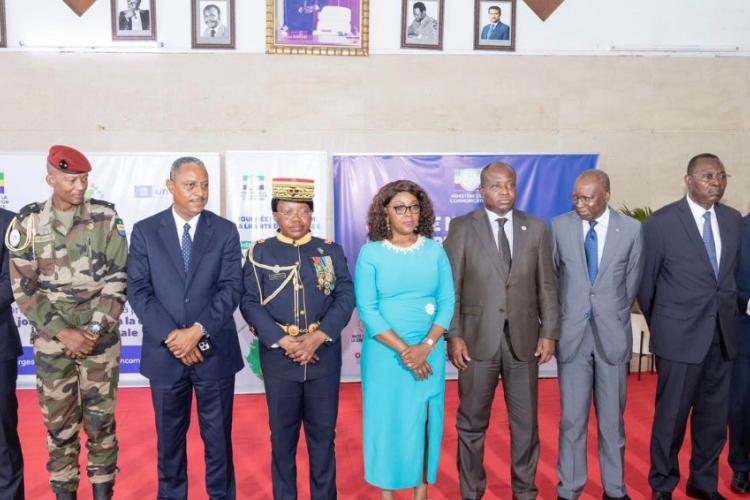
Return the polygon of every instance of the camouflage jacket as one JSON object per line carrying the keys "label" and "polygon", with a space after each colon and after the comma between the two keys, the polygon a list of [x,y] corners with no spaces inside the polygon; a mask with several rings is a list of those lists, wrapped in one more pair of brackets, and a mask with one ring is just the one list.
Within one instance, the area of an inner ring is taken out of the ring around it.
{"label": "camouflage jacket", "polygon": [[44,203],[33,203],[23,208],[9,226],[6,240],[10,253],[10,271],[13,293],[17,304],[40,336],[50,340],[66,327],[83,328],[91,322],[100,322],[106,332],[116,331],[120,325],[118,320],[126,300],[126,280],[127,242],[124,228],[112,204],[96,200],[88,200],[76,208],[71,228],[67,230],[62,222],[56,219],[51,198]]}

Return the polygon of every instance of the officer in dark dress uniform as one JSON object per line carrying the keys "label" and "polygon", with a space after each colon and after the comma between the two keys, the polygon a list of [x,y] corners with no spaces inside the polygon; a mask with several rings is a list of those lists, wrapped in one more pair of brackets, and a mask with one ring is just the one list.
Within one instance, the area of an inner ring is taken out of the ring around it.
{"label": "officer in dark dress uniform", "polygon": [[272,446],[272,479],[275,500],[297,499],[296,474],[296,455],[300,426],[304,423],[310,463],[310,490],[312,500],[337,499],[334,441],[337,415],[341,365],[341,331],[350,319],[355,303],[352,281],[342,248],[333,242],[314,237],[309,233],[312,220],[314,187],[313,181],[301,179],[273,179],[272,204],[273,216],[279,228],[275,238],[259,241],[248,251],[244,268],[244,293],[240,307],[243,316],[260,340],[260,356],[269,414]]}

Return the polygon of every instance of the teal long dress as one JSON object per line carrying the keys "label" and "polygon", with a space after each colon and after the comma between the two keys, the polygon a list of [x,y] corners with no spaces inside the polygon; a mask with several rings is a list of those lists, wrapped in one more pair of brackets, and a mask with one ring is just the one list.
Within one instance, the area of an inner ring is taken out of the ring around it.
{"label": "teal long dress", "polygon": [[454,292],[451,268],[447,256],[439,243],[420,236],[414,244],[407,248],[396,247],[386,241],[371,242],[362,247],[357,261],[354,280],[358,314],[365,328],[362,350],[361,367],[363,398],[363,426],[365,481],[386,490],[416,487],[422,482],[424,472],[427,483],[436,483],[443,429],[446,351],[444,341],[439,340],[427,358],[434,374],[419,382],[413,372],[405,367],[397,352],[378,341],[376,335],[392,330],[410,346],[423,341],[434,323],[448,329],[454,310]]}

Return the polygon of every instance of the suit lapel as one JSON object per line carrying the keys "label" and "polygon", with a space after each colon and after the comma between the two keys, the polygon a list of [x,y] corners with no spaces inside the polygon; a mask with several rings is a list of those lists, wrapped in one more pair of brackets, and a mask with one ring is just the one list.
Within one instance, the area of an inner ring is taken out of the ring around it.
{"label": "suit lapel", "polygon": [[195,233],[195,239],[192,246],[189,268],[186,283],[186,288],[189,287],[196,272],[200,265],[201,260],[213,236],[213,229],[208,212],[204,211],[199,218]]}
{"label": "suit lapel", "polygon": [[159,236],[181,278],[184,280],[185,276],[183,259],[182,258],[180,242],[171,208],[163,212],[161,224],[162,228],[159,232]]}
{"label": "suit lapel", "polygon": [[721,240],[722,248],[719,265],[719,277],[721,277],[727,269],[727,263],[731,260],[729,252],[730,248],[729,241],[737,237],[731,231],[731,226],[728,222],[723,205],[715,204],[715,212],[719,229],[719,237]]}
{"label": "suit lapel", "polygon": [[481,244],[484,249],[487,256],[490,261],[499,274],[507,281],[507,277],[503,271],[500,261],[500,257],[485,209],[479,209],[473,213],[472,225],[477,233]]}
{"label": "suit lapel", "polygon": [[678,205],[679,218],[685,229],[690,239],[696,247],[698,253],[705,267],[716,280],[716,278],[708,256],[704,242],[701,236],[696,223],[686,199],[687,198],[683,198]]}
{"label": "suit lapel", "polygon": [[605,272],[613,259],[613,255],[619,245],[621,236],[620,232],[621,224],[621,215],[614,210],[608,207],[609,211],[609,223],[606,236],[595,284],[599,281],[599,277]]}
{"label": "suit lapel", "polygon": [[526,214],[519,210],[513,209],[513,241],[512,254],[511,275],[514,274],[514,269],[519,267],[521,261],[526,254],[526,249],[528,242],[528,231]]}

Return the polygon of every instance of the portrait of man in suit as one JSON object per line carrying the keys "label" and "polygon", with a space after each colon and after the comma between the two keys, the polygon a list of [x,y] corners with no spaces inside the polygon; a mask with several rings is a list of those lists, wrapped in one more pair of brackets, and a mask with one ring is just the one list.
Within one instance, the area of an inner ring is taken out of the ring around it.
{"label": "portrait of man in suit", "polygon": [[[23,461],[21,446],[17,429],[18,425],[18,402],[16,396],[16,382],[18,374],[17,358],[23,353],[19,334],[11,306],[14,300],[9,271],[9,252],[3,244],[0,249],[0,445],[0,493],[0,497],[12,500],[20,500],[24,498]],[[0,230],[4,235],[15,214],[0,208]]]}
{"label": "portrait of man in suit", "polygon": [[143,325],[141,373],[149,379],[156,423],[158,454],[158,498],[187,499],[186,433],[189,427],[193,392],[196,396],[200,431],[205,447],[206,497],[234,499],[236,494],[231,435],[235,375],[243,365],[233,314],[239,303],[242,290],[241,250],[237,228],[233,223],[205,209],[208,198],[209,177],[203,162],[199,158],[183,157],[173,161],[166,185],[174,200],[171,207],[135,224],[131,240],[128,274],[128,300]]}
{"label": "portrait of man in suit", "polygon": [[461,497],[472,499],[483,498],[487,482],[483,462],[485,437],[498,378],[502,376],[511,434],[511,485],[514,497],[523,500],[535,499],[537,495],[535,479],[540,447],[537,416],[537,382],[539,366],[552,358],[559,333],[559,308],[552,261],[550,237],[544,221],[515,208],[517,178],[514,169],[506,163],[495,162],[482,169],[480,191],[484,207],[452,220],[444,246],[452,266],[456,301],[453,321],[447,334],[449,359],[459,370],[459,406],[457,415],[458,463]]}
{"label": "portrait of man in suit", "polygon": [[[437,19],[427,14],[427,7],[423,1],[418,1],[413,4],[412,12],[413,14],[413,21],[407,26],[407,41],[414,43],[435,45],[438,44],[439,25]],[[435,2],[427,2],[429,3],[437,8],[439,4]]]}
{"label": "portrait of man in suit", "polygon": [[151,27],[149,10],[139,8],[141,7],[142,0],[126,0],[126,8],[120,11],[118,17],[118,27],[120,31],[150,31]]}
{"label": "portrait of man in suit", "polygon": [[649,481],[655,499],[670,498],[680,479],[678,456],[690,416],[692,444],[690,466],[686,492],[690,498],[709,499],[724,499],[718,491],[718,459],[727,439],[727,419],[732,361],[737,353],[737,292],[735,272],[739,255],[741,215],[736,210],[720,203],[727,185],[727,174],[721,161],[715,154],[705,153],[694,157],[689,161],[684,179],[687,195],[653,213],[644,224],[644,271],[637,298],[651,331],[651,351],[655,356],[658,375],[655,410],[650,446],[651,462]]}
{"label": "portrait of man in suit", "polygon": [[748,417],[750,413],[750,214],[744,217],[742,222],[740,259],[737,267],[736,276],[738,291],[739,316],[738,323],[738,353],[734,363],[730,394],[729,421],[729,452],[728,459],[733,475],[730,485],[733,492],[739,494],[750,493],[750,421]]}
{"label": "portrait of man in suit", "polygon": [[480,36],[481,40],[510,40],[510,27],[502,22],[501,23],[501,18],[502,13],[500,5],[491,5],[488,9],[488,17],[489,23],[483,26]]}
{"label": "portrait of man in suit", "polygon": [[579,175],[575,183],[572,198],[574,210],[554,218],[551,223],[553,259],[561,312],[560,335],[556,351],[561,407],[558,465],[558,498],[575,500],[581,496],[587,480],[586,468],[588,420],[593,396],[597,417],[599,462],[605,499],[628,499],[624,476],[625,435],[623,414],[626,402],[628,365],[632,351],[632,335],[630,321],[630,308],[636,296],[641,273],[642,257],[641,223],[609,207],[610,191],[610,177],[602,170],[588,170]]}
{"label": "portrait of man in suit", "polygon": [[221,11],[218,5],[214,3],[209,3],[203,8],[202,13],[205,26],[201,37],[212,39],[219,38],[225,38],[228,36],[226,24],[222,20]]}

